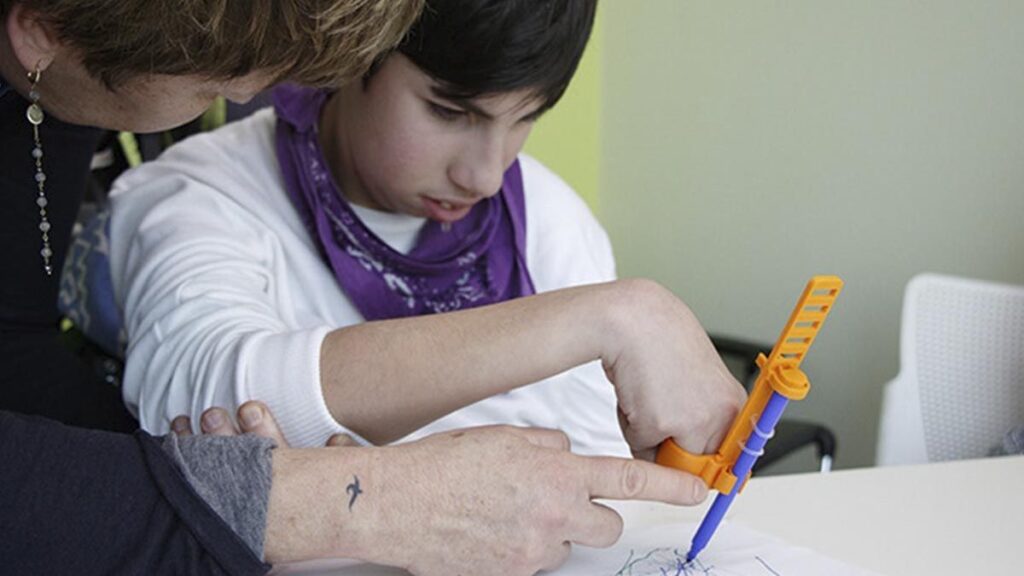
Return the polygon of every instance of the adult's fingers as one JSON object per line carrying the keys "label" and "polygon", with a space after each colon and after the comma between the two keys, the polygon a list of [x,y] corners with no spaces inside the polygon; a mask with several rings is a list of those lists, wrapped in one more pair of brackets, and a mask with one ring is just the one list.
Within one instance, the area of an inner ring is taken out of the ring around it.
{"label": "adult's fingers", "polygon": [[273,440],[279,448],[289,446],[277,423],[268,407],[260,401],[253,400],[243,403],[237,410],[238,421],[242,432],[249,433]]}
{"label": "adult's fingers", "polygon": [[568,542],[563,542],[561,546],[557,548],[552,548],[546,558],[543,559],[538,569],[545,571],[552,571],[556,570],[566,562],[571,552],[571,544]]}
{"label": "adult's fingers", "polygon": [[568,532],[570,538],[573,542],[587,546],[602,548],[609,547],[619,539],[623,530],[623,520],[617,512],[606,506],[598,503],[592,503],[581,514],[575,514],[571,517]]}
{"label": "adult's fingers", "polygon": [[207,409],[202,415],[201,420],[201,426],[203,433],[210,435],[227,436],[237,435],[238,432],[225,410],[221,408],[215,407]]}
{"label": "adult's fingers", "polygon": [[494,433],[502,433],[515,435],[539,447],[563,451],[568,451],[571,446],[568,436],[562,431],[553,429],[504,425],[488,425],[462,429],[451,430],[445,433],[454,438],[469,434]]}
{"label": "adult's fingers", "polygon": [[568,436],[562,431],[553,429],[541,428],[503,427],[504,428],[510,430],[524,438],[535,446],[563,451],[568,451],[572,447]]}
{"label": "adult's fingers", "polygon": [[579,460],[579,469],[585,473],[591,497],[627,500],[651,500],[680,505],[696,505],[706,498],[708,490],[703,481],[692,475],[671,468],[640,460],[606,457],[588,457],[576,456]]}
{"label": "adult's fingers", "polygon": [[327,447],[358,447],[362,446],[350,435],[345,433],[338,433],[329,438],[326,444]]}
{"label": "adult's fingers", "polygon": [[181,415],[172,420],[170,425],[172,432],[181,437],[185,437],[192,436],[193,432],[192,431],[190,419],[187,416]]}

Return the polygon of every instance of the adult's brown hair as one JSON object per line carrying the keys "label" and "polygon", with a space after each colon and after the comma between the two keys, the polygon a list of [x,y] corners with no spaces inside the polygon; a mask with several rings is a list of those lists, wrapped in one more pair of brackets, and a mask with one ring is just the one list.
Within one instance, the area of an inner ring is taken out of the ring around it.
{"label": "adult's brown hair", "polygon": [[75,49],[88,72],[113,90],[130,78],[152,74],[204,76],[213,79],[231,79],[259,70],[270,70],[275,80],[288,80],[310,85],[335,86],[362,75],[376,57],[396,45],[419,14],[424,0],[0,0],[0,16],[4,16],[13,4],[20,4],[50,23],[61,41]]}

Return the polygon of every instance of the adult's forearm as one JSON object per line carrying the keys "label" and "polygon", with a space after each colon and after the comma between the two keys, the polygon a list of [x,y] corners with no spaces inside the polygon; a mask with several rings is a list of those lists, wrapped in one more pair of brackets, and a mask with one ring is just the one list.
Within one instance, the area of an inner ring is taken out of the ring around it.
{"label": "adult's forearm", "polygon": [[262,558],[267,509],[271,482],[273,440],[250,434],[239,436],[211,435],[180,437],[174,433],[162,438],[161,445],[195,491],[240,538],[249,546],[257,557]]}
{"label": "adult's forearm", "polygon": [[133,436],[73,428],[39,418],[29,418],[0,411],[0,511],[0,564],[6,574],[104,574],[112,572],[138,574],[264,574],[267,568],[186,480],[156,439],[140,432]]}
{"label": "adult's forearm", "polygon": [[673,469],[630,459],[576,456],[568,451],[568,439],[561,431],[497,426],[438,433],[414,442],[385,447],[278,450],[273,451],[273,481],[268,509],[265,550],[267,560],[275,563],[329,557],[342,557],[403,568],[420,576],[493,573],[497,566],[502,574],[525,575],[555,568],[564,561],[569,542],[606,547],[615,541],[622,529],[622,518],[591,500],[595,498],[656,500],[674,504],[694,504],[708,494],[701,480]]}
{"label": "adult's forearm", "polygon": [[383,544],[374,540],[382,530],[375,523],[373,506],[365,503],[364,490],[369,489],[379,500],[379,491],[367,485],[374,483],[371,467],[372,450],[359,448],[296,449],[280,448],[273,451],[272,473],[273,477],[268,506],[264,546],[265,560],[273,564],[320,558],[338,557],[370,560],[374,558],[373,551]]}
{"label": "adult's forearm", "polygon": [[485,307],[446,314],[366,323],[334,331],[325,339],[321,353],[321,380],[328,409],[339,422],[374,443],[385,443],[401,437],[449,413],[483,399],[548,377],[600,357],[608,326],[606,313],[623,300],[626,282],[614,282],[550,292]]}

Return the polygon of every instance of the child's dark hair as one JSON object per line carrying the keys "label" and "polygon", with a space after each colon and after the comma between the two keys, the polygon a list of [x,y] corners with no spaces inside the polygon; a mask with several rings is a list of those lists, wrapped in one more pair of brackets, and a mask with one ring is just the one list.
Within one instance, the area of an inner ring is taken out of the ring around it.
{"label": "child's dark hair", "polygon": [[598,0],[428,0],[426,7],[397,50],[440,84],[440,95],[455,100],[464,100],[484,95],[527,89],[534,91],[540,102],[538,114],[554,106],[564,93],[577,67],[592,29]]}

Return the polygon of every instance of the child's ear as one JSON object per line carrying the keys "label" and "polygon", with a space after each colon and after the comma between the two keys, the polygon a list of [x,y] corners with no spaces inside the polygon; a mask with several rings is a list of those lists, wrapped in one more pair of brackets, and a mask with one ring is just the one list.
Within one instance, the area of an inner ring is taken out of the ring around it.
{"label": "child's ear", "polygon": [[53,27],[39,12],[32,10],[19,2],[14,2],[9,8],[5,23],[7,35],[15,55],[27,74],[37,69],[44,72],[54,60],[60,51],[62,46]]}

